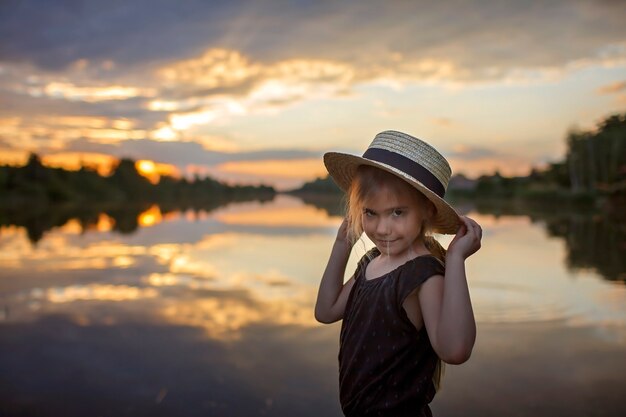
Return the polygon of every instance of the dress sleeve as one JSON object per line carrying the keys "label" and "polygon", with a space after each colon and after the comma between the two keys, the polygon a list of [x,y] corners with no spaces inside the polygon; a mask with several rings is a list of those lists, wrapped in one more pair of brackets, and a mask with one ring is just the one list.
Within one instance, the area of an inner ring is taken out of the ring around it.
{"label": "dress sleeve", "polygon": [[362,256],[358,262],[355,270],[352,276],[355,278],[355,281],[359,279],[360,276],[362,276],[361,271],[364,271],[367,266],[371,260],[380,253],[374,248],[369,250]]}
{"label": "dress sleeve", "polygon": [[403,269],[398,281],[397,294],[397,299],[398,305],[402,305],[407,296],[427,280],[433,276],[438,275],[444,275],[445,271],[443,264],[436,258],[432,256],[421,256],[411,261]]}

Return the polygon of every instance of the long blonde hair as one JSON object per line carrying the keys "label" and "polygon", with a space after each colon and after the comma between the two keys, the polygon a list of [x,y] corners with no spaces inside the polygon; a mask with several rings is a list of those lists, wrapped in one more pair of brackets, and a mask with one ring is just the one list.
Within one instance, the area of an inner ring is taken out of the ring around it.
{"label": "long blonde hair", "polygon": [[[430,223],[435,213],[435,206],[420,192],[398,177],[388,172],[372,166],[362,165],[358,167],[347,194],[346,215],[349,220],[350,228],[348,232],[348,238],[352,244],[359,240],[363,233],[362,219],[364,205],[374,191],[386,187],[396,194],[411,192],[419,200],[423,222],[418,239],[422,239],[427,250],[445,266],[445,259],[446,251],[430,232]],[[439,358],[432,379],[436,391],[440,389],[444,371],[444,364]]]}

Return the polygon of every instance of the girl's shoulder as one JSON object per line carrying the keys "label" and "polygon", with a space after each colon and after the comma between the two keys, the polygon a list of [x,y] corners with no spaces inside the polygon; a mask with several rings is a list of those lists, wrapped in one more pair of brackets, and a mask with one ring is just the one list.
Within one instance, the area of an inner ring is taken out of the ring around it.
{"label": "girl's shoulder", "polygon": [[403,304],[407,296],[429,279],[436,276],[444,275],[445,271],[443,264],[438,258],[430,254],[426,254],[415,257],[404,265],[397,275],[395,282],[399,305]]}
{"label": "girl's shoulder", "polygon": [[380,251],[375,247],[366,252],[360,259],[357,266],[358,268],[366,267],[372,260],[380,255]]}
{"label": "girl's shoulder", "polygon": [[357,264],[356,271],[355,269],[354,275],[355,281],[359,281],[364,277],[365,271],[369,263],[378,256],[381,254],[376,247],[374,247],[366,252],[360,259]]}
{"label": "girl's shoulder", "polygon": [[445,266],[443,262],[435,256],[431,254],[421,254],[409,260],[398,268],[403,274],[416,274],[414,273],[423,274],[432,274],[436,275],[445,272]]}

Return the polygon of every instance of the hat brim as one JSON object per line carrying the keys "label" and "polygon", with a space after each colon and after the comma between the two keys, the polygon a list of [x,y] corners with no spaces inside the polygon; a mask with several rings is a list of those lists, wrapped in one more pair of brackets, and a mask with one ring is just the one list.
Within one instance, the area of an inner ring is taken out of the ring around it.
{"label": "hat brim", "polygon": [[380,162],[370,160],[359,156],[337,152],[329,152],[324,155],[324,163],[329,174],[334,181],[344,192],[348,191],[353,178],[359,166],[364,165],[372,166],[388,172],[396,176],[405,181],[419,191],[432,202],[436,209],[436,211],[432,226],[432,231],[437,233],[446,234],[455,234],[462,223],[458,214],[455,209],[443,199],[433,192],[418,180],[391,166]]}

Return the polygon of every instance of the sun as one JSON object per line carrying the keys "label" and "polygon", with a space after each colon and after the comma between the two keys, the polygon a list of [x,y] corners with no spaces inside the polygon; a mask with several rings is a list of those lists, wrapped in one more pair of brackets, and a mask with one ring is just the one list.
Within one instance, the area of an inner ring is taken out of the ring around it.
{"label": "sun", "polygon": [[138,173],[143,176],[147,178],[154,184],[158,182],[160,178],[156,165],[153,161],[149,160],[138,160],[135,164]]}
{"label": "sun", "polygon": [[150,160],[139,160],[135,162],[135,167],[138,173],[148,179],[152,184],[158,184],[162,176],[166,176],[176,178],[180,178],[180,173],[177,167],[171,164],[161,163]]}
{"label": "sun", "polygon": [[139,173],[143,175],[148,176],[153,175],[156,171],[156,166],[154,162],[149,160],[140,160],[136,162],[136,167]]}

